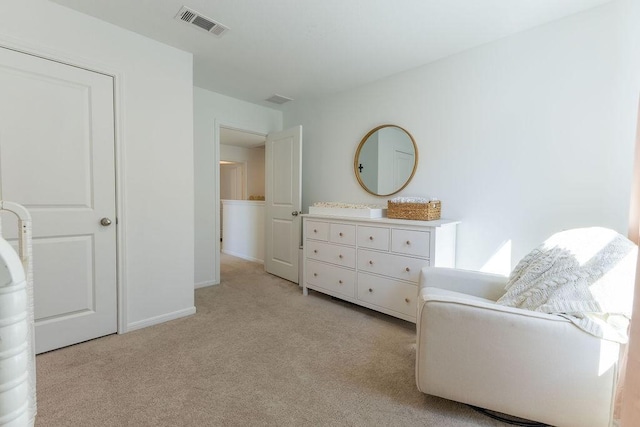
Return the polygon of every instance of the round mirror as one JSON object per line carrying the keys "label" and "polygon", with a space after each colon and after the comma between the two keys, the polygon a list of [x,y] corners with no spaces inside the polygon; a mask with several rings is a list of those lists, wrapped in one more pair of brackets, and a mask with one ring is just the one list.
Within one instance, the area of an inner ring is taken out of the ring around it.
{"label": "round mirror", "polygon": [[366,134],[360,143],[356,152],[354,162],[354,171],[360,185],[369,193],[379,196],[388,196],[398,192],[408,185],[417,168],[418,156],[417,146],[411,134],[401,127],[393,125],[383,125],[375,128]]}

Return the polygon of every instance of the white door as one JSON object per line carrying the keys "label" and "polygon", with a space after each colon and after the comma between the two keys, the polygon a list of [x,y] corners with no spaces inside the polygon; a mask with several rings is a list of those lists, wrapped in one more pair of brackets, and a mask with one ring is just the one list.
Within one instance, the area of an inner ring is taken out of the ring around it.
{"label": "white door", "polygon": [[394,171],[394,189],[397,189],[403,187],[410,177],[413,171],[413,167],[415,163],[415,157],[413,153],[409,153],[398,150],[395,150],[394,155],[393,169]]}
{"label": "white door", "polygon": [[265,158],[265,173],[266,177],[265,196],[266,215],[265,230],[266,249],[265,254],[265,268],[267,272],[281,277],[298,284],[298,254],[301,237],[301,219],[299,215],[301,208],[301,162],[302,126],[280,132],[272,133],[267,136]]}
{"label": "white door", "polygon": [[240,163],[227,163],[220,165],[220,198],[227,200],[243,200],[244,198],[245,177],[244,168],[244,164]]}
{"label": "white door", "polygon": [[[116,332],[117,327],[115,194],[113,92],[113,77],[6,49],[0,47],[0,196],[4,200],[20,203],[30,211],[33,221],[33,242],[36,351],[39,353]],[[9,217],[3,216],[3,235],[15,245],[16,227]]]}

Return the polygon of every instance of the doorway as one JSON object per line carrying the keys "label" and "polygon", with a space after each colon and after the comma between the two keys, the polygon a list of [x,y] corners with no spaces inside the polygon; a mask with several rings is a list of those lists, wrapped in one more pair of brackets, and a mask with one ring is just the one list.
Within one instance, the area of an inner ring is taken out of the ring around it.
{"label": "doorway", "polygon": [[220,160],[220,196],[222,200],[244,200],[246,191],[246,162],[236,162],[224,160]]}
{"label": "doorway", "polygon": [[[264,181],[264,214],[254,216],[255,222],[264,221],[264,243],[257,246],[265,251],[262,257],[266,272],[282,277],[295,283],[299,282],[299,261],[301,228],[301,194],[302,126],[296,126],[284,131],[269,131],[265,132],[246,130],[250,127],[234,126],[216,120],[214,124],[214,210],[218,213],[214,217],[214,270],[215,283],[221,283],[221,253],[220,230],[221,226],[220,169],[220,160],[227,156],[225,150],[234,150],[234,146],[226,147],[220,141],[229,141],[223,136],[228,131],[237,131],[264,138],[264,172],[255,175]],[[249,199],[256,198],[249,189]],[[247,166],[247,175],[250,176],[252,169]],[[274,264],[285,269],[276,271]],[[252,200],[257,202],[262,200]]]}
{"label": "doorway", "polygon": [[264,206],[265,184],[265,135],[243,130],[221,126],[220,131],[219,184],[220,206],[220,254],[220,269],[222,277],[231,257],[239,258],[260,263],[264,263]]}

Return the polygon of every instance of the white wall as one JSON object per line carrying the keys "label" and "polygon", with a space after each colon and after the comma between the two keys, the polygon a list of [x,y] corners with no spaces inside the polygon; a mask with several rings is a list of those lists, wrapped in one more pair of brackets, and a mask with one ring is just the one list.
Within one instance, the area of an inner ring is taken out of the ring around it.
{"label": "white wall", "polygon": [[223,231],[222,252],[241,258],[260,263],[264,263],[265,241],[265,201],[235,200],[221,200],[223,212],[221,216],[224,218]]}
{"label": "white wall", "polygon": [[220,283],[220,273],[218,269],[220,245],[219,236],[220,224],[218,215],[219,209],[219,194],[217,170],[215,166],[219,160],[219,149],[215,149],[219,141],[219,125],[227,127],[264,134],[282,129],[282,112],[242,101],[196,87],[194,91],[194,155],[195,177],[195,286],[200,287]]}
{"label": "white wall", "polygon": [[631,0],[614,2],[365,86],[311,102],[289,104],[285,111],[285,127],[302,123],[305,135],[303,155],[303,207],[318,201],[383,202],[360,189],[352,170],[353,155],[361,138],[373,127],[386,123],[397,124],[412,133],[418,146],[420,163],[413,181],[400,195],[440,197],[445,218],[459,219],[457,264],[461,268],[482,269],[502,247],[503,261],[490,263],[493,271],[508,272],[515,262],[552,233],[565,228],[594,225],[613,227],[626,235],[640,70],[637,40],[640,17]]}
{"label": "white wall", "polygon": [[265,146],[250,148],[249,151],[247,176],[248,182],[248,196],[265,196]]}
{"label": "white wall", "polygon": [[358,156],[358,166],[353,165],[358,168],[362,167],[362,171],[358,170],[361,179],[365,187],[375,194],[385,194],[378,191],[379,170],[378,167],[380,162],[379,153],[379,132],[375,132],[366,139],[366,143],[361,148],[361,150]]}
{"label": "white wall", "polygon": [[193,121],[192,55],[44,0],[22,0],[0,2],[0,45],[19,47],[104,71],[117,73],[121,91],[116,93],[119,146],[121,163],[121,194],[124,204],[121,208],[120,227],[124,227],[122,276],[126,300],[123,316],[124,329],[134,329],[194,312],[193,277]]}

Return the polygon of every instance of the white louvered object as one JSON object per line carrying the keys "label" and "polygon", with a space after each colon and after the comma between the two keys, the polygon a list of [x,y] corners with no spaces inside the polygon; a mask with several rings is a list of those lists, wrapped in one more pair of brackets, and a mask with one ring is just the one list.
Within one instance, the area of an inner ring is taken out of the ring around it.
{"label": "white louvered object", "polygon": [[0,200],[0,211],[7,211],[17,215],[19,228],[18,255],[8,242],[0,237],[0,426],[5,427],[34,426],[36,413],[36,385],[35,362],[34,319],[31,231],[31,218],[27,210],[21,205]]}
{"label": "white louvered object", "polygon": [[190,24],[201,30],[214,35],[220,37],[230,29],[222,24],[212,19],[207,17],[196,11],[183,6],[174,17],[178,20]]}

